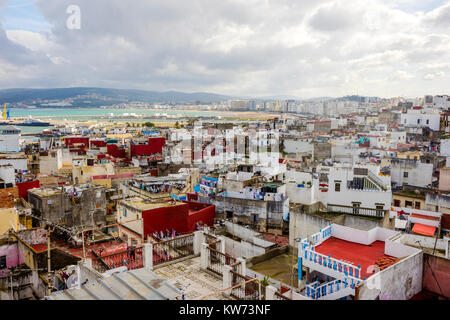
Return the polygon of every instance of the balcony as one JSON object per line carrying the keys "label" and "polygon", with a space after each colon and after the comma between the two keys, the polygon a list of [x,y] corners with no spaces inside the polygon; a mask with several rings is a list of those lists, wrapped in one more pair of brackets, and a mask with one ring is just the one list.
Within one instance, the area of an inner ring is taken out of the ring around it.
{"label": "balcony", "polygon": [[342,205],[328,204],[327,208],[328,212],[337,213],[341,213],[360,216],[363,216],[379,218],[383,218],[388,211],[389,210],[379,209],[367,208],[355,206],[346,206]]}

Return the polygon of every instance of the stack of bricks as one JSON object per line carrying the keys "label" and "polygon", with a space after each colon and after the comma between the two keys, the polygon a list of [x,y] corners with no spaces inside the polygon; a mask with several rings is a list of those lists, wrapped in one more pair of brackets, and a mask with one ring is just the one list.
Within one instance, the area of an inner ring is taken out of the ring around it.
{"label": "stack of bricks", "polygon": [[382,257],[375,262],[375,266],[376,265],[381,269],[379,270],[383,270],[399,261],[400,260],[394,257],[386,256],[384,257]]}
{"label": "stack of bricks", "polygon": [[11,208],[15,207],[16,199],[19,199],[19,196],[17,187],[12,187],[14,188],[10,188],[0,189],[0,207],[1,209],[6,208]]}

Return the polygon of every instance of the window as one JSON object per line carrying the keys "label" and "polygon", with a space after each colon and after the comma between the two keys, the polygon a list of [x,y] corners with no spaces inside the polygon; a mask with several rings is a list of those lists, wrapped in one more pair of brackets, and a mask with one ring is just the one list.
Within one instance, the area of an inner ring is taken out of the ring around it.
{"label": "window", "polygon": [[383,214],[384,206],[382,205],[376,205],[376,212],[377,216],[383,216]]}
{"label": "window", "polygon": [[416,200],[415,205],[415,209],[420,209],[420,202],[417,202]]}
{"label": "window", "polygon": [[396,207],[400,207],[401,205],[401,201],[398,199],[394,199],[394,206]]}
{"label": "window", "polygon": [[125,208],[123,208],[123,216],[126,217],[127,215],[127,209]]}
{"label": "window", "polygon": [[420,120],[422,119],[417,119],[417,124],[420,124]]}
{"label": "window", "polygon": [[256,214],[252,214],[251,217],[251,222],[253,223],[257,223],[259,219],[258,215]]}
{"label": "window", "polygon": [[354,203],[353,206],[353,214],[358,215],[359,213],[360,204],[358,203]]}
{"label": "window", "polygon": [[336,192],[340,192],[340,183],[335,183],[335,190]]}
{"label": "window", "polygon": [[427,119],[426,122],[427,126],[429,123],[429,119]]}
{"label": "window", "polygon": [[412,209],[413,203],[411,201],[407,201],[406,199],[405,203],[405,207],[411,207]]}
{"label": "window", "polygon": [[408,177],[408,172],[405,171],[403,176],[406,178]]}
{"label": "window", "polygon": [[0,270],[5,269],[6,269],[7,265],[6,260],[6,255],[2,256],[0,256]]}

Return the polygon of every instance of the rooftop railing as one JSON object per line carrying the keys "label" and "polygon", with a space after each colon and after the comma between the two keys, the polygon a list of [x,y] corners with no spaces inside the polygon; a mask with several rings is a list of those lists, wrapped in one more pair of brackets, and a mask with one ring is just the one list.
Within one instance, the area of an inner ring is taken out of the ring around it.
{"label": "rooftop railing", "polygon": [[353,206],[349,206],[332,204],[328,204],[327,208],[328,212],[341,213],[363,216],[369,216],[374,217],[383,218],[388,211],[389,210],[380,209],[368,208]]}

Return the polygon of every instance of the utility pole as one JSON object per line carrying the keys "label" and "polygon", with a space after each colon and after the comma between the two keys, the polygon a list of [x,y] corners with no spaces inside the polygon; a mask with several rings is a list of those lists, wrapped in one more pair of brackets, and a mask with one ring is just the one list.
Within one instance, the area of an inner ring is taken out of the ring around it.
{"label": "utility pole", "polygon": [[51,257],[50,240],[50,236],[51,230],[49,225],[48,224],[47,235],[47,258],[48,270],[47,268],[48,275],[47,279],[48,287],[48,296],[50,296],[52,292],[52,282],[53,278],[51,274]]}
{"label": "utility pole", "polygon": [[85,242],[84,231],[84,229],[82,229],[82,237],[83,253],[83,262],[87,261],[86,260]]}

